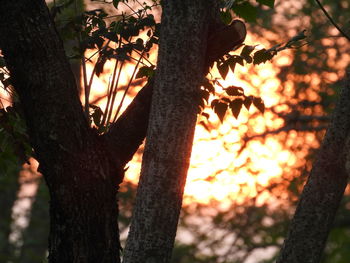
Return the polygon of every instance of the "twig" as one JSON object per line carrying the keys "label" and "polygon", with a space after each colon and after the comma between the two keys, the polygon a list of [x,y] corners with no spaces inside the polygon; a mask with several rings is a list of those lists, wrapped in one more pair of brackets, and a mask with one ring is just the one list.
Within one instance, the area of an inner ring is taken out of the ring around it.
{"label": "twig", "polygon": [[323,12],[329,20],[336,28],[342,35],[350,41],[350,37],[342,30],[332,18],[322,5],[319,0],[315,0]]}

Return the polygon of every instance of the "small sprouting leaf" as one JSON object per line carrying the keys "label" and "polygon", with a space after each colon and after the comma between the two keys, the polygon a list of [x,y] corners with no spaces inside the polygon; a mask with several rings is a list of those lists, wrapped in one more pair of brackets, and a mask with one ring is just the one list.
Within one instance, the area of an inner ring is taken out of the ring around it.
{"label": "small sprouting leaf", "polygon": [[203,99],[207,102],[208,102],[209,96],[210,94],[208,90],[200,90],[200,94],[202,99]]}
{"label": "small sprouting leaf", "polygon": [[232,112],[235,118],[237,119],[241,110],[243,102],[243,100],[239,98],[237,99],[236,99],[232,101],[231,101],[230,105],[229,105]]}
{"label": "small sprouting leaf", "polygon": [[249,110],[250,107],[253,101],[253,97],[251,96],[247,96],[243,102],[243,103],[247,110]]}
{"label": "small sprouting leaf", "polygon": [[147,31],[147,36],[150,37],[152,35],[152,31],[150,30]]}
{"label": "small sprouting leaf", "polygon": [[[101,118],[103,114],[103,113],[100,107],[93,105],[95,107],[91,107],[95,109],[94,110],[92,114],[91,115],[96,126],[99,127],[101,124]],[[90,107],[92,106],[91,104]]]}
{"label": "small sprouting leaf", "polygon": [[253,103],[256,108],[262,113],[264,113],[265,109],[265,107],[264,103],[261,98],[257,97],[254,97],[253,99]]}
{"label": "small sprouting leaf", "polygon": [[214,111],[218,116],[221,122],[223,122],[223,120],[225,116],[228,106],[227,104],[222,102],[218,102],[218,104],[217,102],[214,108]]}
{"label": "small sprouting leaf", "polygon": [[201,115],[205,117],[207,119],[209,119],[210,115],[208,113],[204,112],[202,112]]}
{"label": "small sprouting leaf", "polygon": [[274,2],[276,1],[272,0],[256,0],[257,2],[263,5],[265,5],[271,8],[275,7],[274,6]]}
{"label": "small sprouting leaf", "polygon": [[265,49],[262,49],[254,53],[253,60],[254,60],[253,64],[259,65],[258,64],[264,63],[269,60],[274,56],[274,54],[270,52]]}
{"label": "small sprouting leaf", "polygon": [[230,87],[226,88],[226,90],[225,90],[228,95],[231,96],[239,96],[244,95],[244,91],[243,88],[236,86],[228,86]]}
{"label": "small sprouting leaf", "polygon": [[118,5],[121,0],[113,0],[113,6],[117,9],[118,9]]}
{"label": "small sprouting leaf", "polygon": [[144,77],[152,77],[154,74],[154,66],[146,67],[148,66],[145,66],[141,67],[136,75],[136,79]]}
{"label": "small sprouting leaf", "polygon": [[224,62],[225,63],[219,64],[217,64],[217,67],[220,74],[223,79],[226,79],[227,74],[229,69],[228,64]]}

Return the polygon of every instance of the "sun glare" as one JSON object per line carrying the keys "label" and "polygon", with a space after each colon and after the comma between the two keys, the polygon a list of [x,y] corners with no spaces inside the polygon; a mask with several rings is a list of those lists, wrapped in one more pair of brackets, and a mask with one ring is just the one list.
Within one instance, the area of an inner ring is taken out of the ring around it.
{"label": "sun glare", "polygon": [[[237,120],[231,112],[227,112],[223,123],[221,123],[216,114],[208,107],[205,111],[209,114],[208,128],[198,124],[196,130],[192,153],[191,162],[186,185],[184,203],[196,202],[207,204],[214,200],[224,203],[237,202],[244,202],[244,198],[257,196],[259,187],[270,185],[269,181],[282,175],[286,166],[290,167],[296,164],[298,160],[297,156],[288,149],[288,142],[282,144],[276,135],[270,135],[265,138],[259,136],[246,142],[242,139],[249,133],[263,134],[268,130],[281,128],[284,121],[268,111],[263,114],[253,107],[247,110],[243,107]],[[231,85],[242,87],[246,95],[260,96],[263,100],[266,108],[277,106],[288,98],[281,98],[278,92],[281,85],[277,77],[278,71],[278,66],[288,66],[291,62],[291,55],[287,51],[276,58],[275,63],[268,63],[257,66],[243,66],[237,65],[234,74],[230,70],[225,80],[221,79],[219,81],[222,86],[227,87]],[[105,66],[105,72],[98,78],[94,78],[92,92],[90,101],[104,109],[107,101],[105,96],[112,74],[114,62],[108,61]],[[137,183],[141,165],[141,154],[136,154],[133,160],[128,164],[128,168],[125,179]],[[134,69],[135,63],[129,63],[124,66],[123,74],[119,82],[120,90],[117,94],[116,103],[118,104]],[[129,93],[123,107],[124,109],[131,102],[133,97],[145,82],[138,81]],[[215,66],[211,72],[212,78],[221,78]],[[87,63],[88,77],[91,73],[93,68],[91,63]],[[312,143],[314,138],[311,134],[306,137],[306,141]],[[283,88],[293,90],[294,86],[292,82]],[[254,43],[253,38],[249,36],[246,41]],[[152,62],[156,60],[155,55],[152,55]],[[264,195],[261,200],[269,199]]]}

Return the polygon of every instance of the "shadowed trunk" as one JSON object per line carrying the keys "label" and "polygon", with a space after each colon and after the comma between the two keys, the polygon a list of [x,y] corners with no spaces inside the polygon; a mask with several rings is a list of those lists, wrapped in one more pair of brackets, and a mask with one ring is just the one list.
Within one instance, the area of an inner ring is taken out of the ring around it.
{"label": "shadowed trunk", "polygon": [[329,126],[308,180],[304,188],[287,236],[278,259],[277,263],[292,263],[301,262],[316,263],[320,262],[323,250],[346,186],[349,172],[350,172],[350,73],[348,73],[346,85],[342,89],[338,103],[333,114],[332,120]]}

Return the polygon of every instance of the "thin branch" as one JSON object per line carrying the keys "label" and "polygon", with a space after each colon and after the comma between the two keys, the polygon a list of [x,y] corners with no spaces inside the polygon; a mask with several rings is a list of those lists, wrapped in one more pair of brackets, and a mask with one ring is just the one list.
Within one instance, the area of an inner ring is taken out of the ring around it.
{"label": "thin branch", "polygon": [[139,64],[143,57],[144,51],[140,54],[140,57],[137,63],[134,68],[134,70],[127,86],[127,88],[126,88],[120,103],[116,113],[114,117],[113,122],[115,122],[123,104],[124,100],[129,89],[132,81],[137,70]]}
{"label": "thin branch", "polygon": [[347,35],[337,24],[332,18],[322,5],[319,0],[315,0],[323,12],[329,20],[336,28],[342,35],[350,41],[350,36]]}

